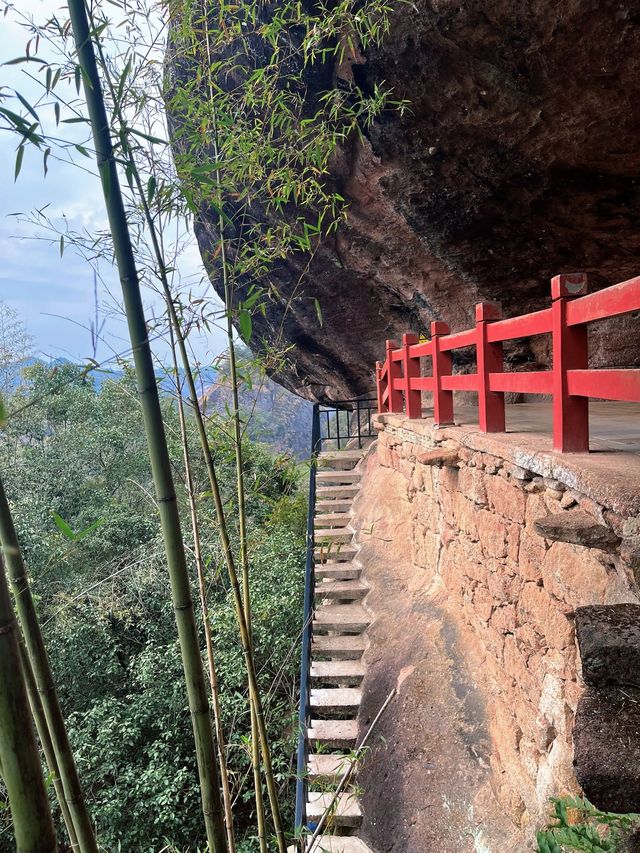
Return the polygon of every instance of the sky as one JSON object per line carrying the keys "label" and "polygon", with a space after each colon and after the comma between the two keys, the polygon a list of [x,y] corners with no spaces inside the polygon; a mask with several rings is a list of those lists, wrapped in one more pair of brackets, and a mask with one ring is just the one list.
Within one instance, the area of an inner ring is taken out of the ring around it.
{"label": "sky", "polygon": [[[95,310],[93,270],[72,248],[66,248],[61,257],[58,235],[48,236],[32,224],[16,217],[15,213],[28,214],[47,205],[46,212],[60,230],[64,230],[65,218],[71,230],[87,229],[92,234],[107,227],[101,188],[91,161],[85,160],[90,172],[50,157],[46,179],[43,174],[42,153],[27,145],[19,177],[13,181],[18,137],[0,129],[0,298],[20,313],[33,337],[35,353],[43,357],[66,358],[81,362],[92,356],[91,334],[88,327]],[[125,323],[119,316],[121,300],[117,272],[110,264],[101,263],[98,285],[100,320],[106,321],[96,355],[99,361],[110,359],[114,353],[126,353],[129,346]],[[0,86],[18,90],[33,103],[42,90],[26,76],[34,71],[34,64],[4,65],[7,61],[24,54],[28,35],[10,12],[3,18],[0,13]],[[180,261],[181,279],[195,283],[201,280],[203,270],[195,238],[191,235]],[[54,10],[60,17],[66,17],[66,6],[58,0],[19,0],[19,9],[32,13],[36,22],[45,21]],[[204,364],[224,349],[224,334],[215,331],[206,337],[192,338],[192,348]],[[149,313],[161,311],[161,301],[150,292],[144,296]],[[154,344],[162,359],[166,359],[166,348],[159,341]],[[77,125],[65,125],[65,133],[77,133]],[[17,112],[17,102],[4,104]],[[1,14],[5,0],[0,0]]]}

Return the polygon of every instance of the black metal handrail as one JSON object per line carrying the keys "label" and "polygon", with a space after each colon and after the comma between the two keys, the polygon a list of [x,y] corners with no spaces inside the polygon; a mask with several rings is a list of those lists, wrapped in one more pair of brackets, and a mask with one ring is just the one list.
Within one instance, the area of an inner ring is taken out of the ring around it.
{"label": "black metal handrail", "polygon": [[312,416],[311,449],[306,544],[305,587],[304,589],[302,647],[301,658],[299,712],[299,731],[298,735],[295,822],[296,832],[301,831],[306,824],[307,778],[307,765],[308,751],[307,730],[310,719],[310,675],[315,576],[314,559],[314,519],[315,513],[317,457],[321,444],[319,405],[314,403]]}
{"label": "black metal handrail", "polygon": [[[357,440],[359,449],[361,448],[363,439],[376,436],[372,425],[372,417],[377,411],[377,399],[372,397],[338,401],[334,406],[321,406],[319,411],[321,422],[321,442],[331,441],[336,443],[336,449],[342,449],[343,445],[353,440]],[[363,414],[365,418],[363,425]]]}
{"label": "black metal handrail", "polygon": [[[315,515],[317,458],[325,442],[334,442],[337,449],[342,449],[343,444],[356,440],[358,448],[362,448],[363,440],[375,437],[371,416],[377,411],[377,401],[372,398],[339,401],[331,407],[314,404],[312,414],[311,449],[306,542],[306,555],[300,683],[299,725],[297,755],[297,771],[295,817],[296,836],[307,827],[306,809],[308,785],[307,771],[308,751],[307,731],[310,724],[310,675],[314,606],[315,574],[314,547],[314,521]],[[342,415],[346,415],[346,422],[340,423]]]}

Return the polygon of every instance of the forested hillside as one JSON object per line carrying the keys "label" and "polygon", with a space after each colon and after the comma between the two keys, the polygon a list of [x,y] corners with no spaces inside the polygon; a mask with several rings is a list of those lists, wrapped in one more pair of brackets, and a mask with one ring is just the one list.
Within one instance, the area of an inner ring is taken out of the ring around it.
{"label": "forested hillside", "polygon": [[[103,849],[128,851],[193,850],[201,832],[201,816],[190,719],[182,680],[181,665],[140,407],[131,375],[102,382],[99,390],[81,368],[67,363],[51,370],[37,363],[24,371],[24,380],[8,404],[13,412],[0,437],[0,465],[29,570],[43,630],[88,803]],[[285,814],[291,816],[292,766],[303,573],[305,497],[302,485],[306,469],[247,440],[244,444],[256,659]],[[228,759],[240,851],[258,849],[251,840],[255,820],[251,791],[246,678],[218,541],[218,533],[191,417],[188,426],[213,629]],[[235,520],[233,446],[223,423],[209,431],[229,517]],[[162,401],[179,501],[186,518],[188,513],[176,402],[168,394]],[[0,850],[15,850],[7,805],[1,811]],[[185,531],[194,585],[193,538]],[[231,531],[237,543],[237,523]]]}
{"label": "forested hillside", "polygon": [[[267,376],[249,350],[245,348],[240,351],[240,366],[244,380],[240,390],[240,404],[243,411],[248,435],[255,440],[268,445],[278,452],[290,452],[302,459],[307,458],[310,450],[311,421],[312,405],[308,401],[291,393]],[[232,408],[232,384],[229,371],[228,359],[220,359],[218,374],[205,391],[206,401],[213,411],[223,414]]]}

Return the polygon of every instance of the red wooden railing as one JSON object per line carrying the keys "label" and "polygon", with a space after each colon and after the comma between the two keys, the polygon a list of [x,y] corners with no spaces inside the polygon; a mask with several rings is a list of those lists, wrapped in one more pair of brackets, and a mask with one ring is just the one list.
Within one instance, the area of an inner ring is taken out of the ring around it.
{"label": "red wooden railing", "polygon": [[[453,424],[453,391],[477,391],[480,429],[485,432],[505,431],[505,392],[552,395],[553,401],[553,427],[554,449],[563,452],[583,452],[589,449],[588,398],[640,402],[640,369],[588,369],[587,325],[591,322],[640,310],[640,276],[588,295],[586,273],[556,275],[551,282],[552,307],[517,317],[502,320],[500,305],[493,303],[476,304],[476,328],[451,334],[447,323],[436,321],[431,324],[432,340],[420,343],[417,334],[405,334],[400,347],[393,341],[386,341],[386,361],[375,364],[379,412],[406,413],[411,418],[422,417],[422,391],[433,392],[434,421],[440,425]],[[552,334],[552,368],[546,371],[504,372],[503,342],[542,334]],[[452,350],[476,347],[476,374],[452,374]],[[431,358],[431,376],[421,376],[421,358]]]}

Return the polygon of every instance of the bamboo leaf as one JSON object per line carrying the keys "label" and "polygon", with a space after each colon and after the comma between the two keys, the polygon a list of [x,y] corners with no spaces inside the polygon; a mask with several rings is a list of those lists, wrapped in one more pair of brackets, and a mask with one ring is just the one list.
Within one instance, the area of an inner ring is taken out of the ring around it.
{"label": "bamboo leaf", "polygon": [[5,107],[0,107],[0,113],[10,120],[12,124],[18,128],[27,126],[24,118]]}
{"label": "bamboo leaf", "polygon": [[147,134],[141,131],[137,130],[133,128],[128,128],[128,132],[134,135],[142,138],[152,143],[157,144],[168,145],[167,141],[161,138]]}
{"label": "bamboo leaf", "polygon": [[156,188],[156,180],[155,176],[151,175],[148,180],[147,185],[147,200],[149,205],[151,204],[155,194]]}
{"label": "bamboo leaf", "polygon": [[20,173],[22,165],[24,154],[24,146],[20,145],[17,150],[15,165],[14,178],[14,182],[16,181]]}
{"label": "bamboo leaf", "polygon": [[65,537],[73,541],[75,538],[75,533],[65,520],[56,512],[52,510],[52,516],[55,523]]}
{"label": "bamboo leaf", "polygon": [[250,342],[252,331],[252,320],[251,315],[248,311],[244,310],[239,313],[239,322],[241,335],[246,344]]}
{"label": "bamboo leaf", "polygon": [[35,110],[23,96],[18,92],[14,90],[15,94],[18,99],[31,115],[35,118],[37,122],[39,122],[39,118]]}
{"label": "bamboo leaf", "polygon": [[51,148],[49,147],[45,150],[43,160],[44,177],[45,175],[45,178],[48,172],[48,159],[51,153]]}
{"label": "bamboo leaf", "polygon": [[59,247],[60,257],[62,257],[64,252],[65,244],[64,235],[60,235]]}
{"label": "bamboo leaf", "polygon": [[35,62],[42,65],[48,65],[44,60],[37,57],[26,56],[22,56],[7,61],[1,64],[4,65],[14,65],[29,62]]}
{"label": "bamboo leaf", "polygon": [[126,80],[129,74],[131,69],[132,63],[131,56],[127,62],[125,67],[121,75],[115,99],[116,108],[120,105],[124,91]]}
{"label": "bamboo leaf", "polygon": [[74,535],[75,541],[79,541],[83,539],[104,523],[104,519],[99,518],[86,528],[79,532]]}
{"label": "bamboo leaf", "polygon": [[322,311],[319,300],[316,298],[314,298],[314,302],[316,313],[320,326],[323,326],[323,318]]}

